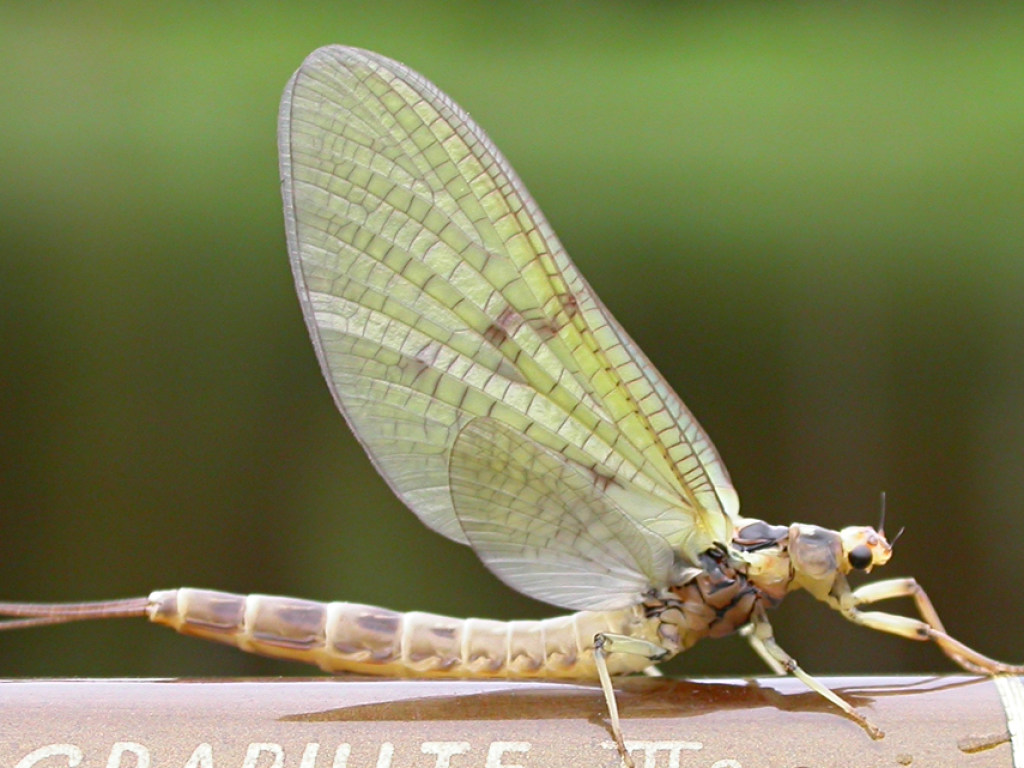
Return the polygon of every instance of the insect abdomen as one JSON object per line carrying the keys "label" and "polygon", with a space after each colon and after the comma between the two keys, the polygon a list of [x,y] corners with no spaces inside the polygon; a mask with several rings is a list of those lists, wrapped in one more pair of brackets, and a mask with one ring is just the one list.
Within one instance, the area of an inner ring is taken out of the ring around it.
{"label": "insect abdomen", "polygon": [[[605,612],[584,612],[537,621],[504,622],[481,619],[459,619],[419,612],[400,613],[369,605],[344,602],[323,603],[293,598],[262,595],[245,596],[210,590],[185,588],[151,593],[148,612],[150,620],[187,634],[232,645],[253,653],[311,663],[326,671],[407,677],[596,678],[593,654],[594,636],[601,632],[633,635],[644,631],[646,622],[639,609]],[[617,654],[608,659],[612,674],[638,671],[651,663],[646,659]]]}

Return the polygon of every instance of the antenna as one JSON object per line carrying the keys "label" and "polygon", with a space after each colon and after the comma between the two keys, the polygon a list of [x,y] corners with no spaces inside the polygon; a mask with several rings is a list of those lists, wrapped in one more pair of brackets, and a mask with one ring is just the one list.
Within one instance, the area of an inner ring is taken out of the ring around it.
{"label": "antenna", "polygon": [[[886,492],[882,491],[880,495],[880,504],[881,508],[879,524],[876,530],[884,536],[884,529],[886,514]],[[895,536],[889,541],[889,548],[892,549],[898,539],[901,537],[905,530],[905,526],[902,526]]]}

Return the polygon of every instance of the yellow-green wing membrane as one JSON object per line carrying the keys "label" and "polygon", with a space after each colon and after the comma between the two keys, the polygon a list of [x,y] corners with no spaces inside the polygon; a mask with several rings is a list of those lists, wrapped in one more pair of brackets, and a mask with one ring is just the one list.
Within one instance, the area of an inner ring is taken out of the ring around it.
{"label": "yellow-green wing membrane", "polygon": [[649,589],[668,586],[675,557],[666,540],[629,517],[606,491],[613,486],[595,482],[592,475],[563,457],[494,419],[478,418],[469,422],[457,436],[451,455],[450,478],[454,506],[465,535],[485,564],[508,585],[531,597],[569,609],[612,610],[636,604]]}
{"label": "yellow-green wing membrane", "polygon": [[287,236],[300,301],[326,379],[349,424],[390,486],[425,523],[452,539],[469,544],[453,508],[448,465],[457,434],[475,417],[491,418],[593,477],[623,513],[691,559],[715,540],[728,540],[738,503],[727,474],[710,441],[676,395],[612,317],[574,267],[535,203],[500,153],[467,114],[427,80],[397,62],[357,49],[332,47],[316,50],[293,76],[282,100],[279,141]]}

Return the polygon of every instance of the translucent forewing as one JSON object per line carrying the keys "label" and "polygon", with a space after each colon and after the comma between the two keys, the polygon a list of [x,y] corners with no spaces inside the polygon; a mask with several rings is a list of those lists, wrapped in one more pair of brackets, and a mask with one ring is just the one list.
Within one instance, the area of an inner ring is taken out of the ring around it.
{"label": "translucent forewing", "polygon": [[476,418],[460,432],[453,447],[450,472],[453,503],[464,533],[487,566],[510,586],[537,599],[569,609],[614,610],[637,604],[648,589],[668,586],[674,556],[665,539],[636,522],[607,494],[607,488],[568,460],[493,419]]}
{"label": "translucent forewing", "polygon": [[424,522],[453,540],[468,542],[453,510],[448,463],[455,437],[472,418],[488,416],[562,456],[607,486],[625,512],[691,558],[717,540],[728,540],[737,504],[728,476],[708,438],[677,397],[605,309],[567,257],[544,218],[502,156],[470,118],[433,85],[396,62],[364,51],[334,47],[315,51],[292,78],[281,106],[280,148],[286,224],[293,269],[306,320],[331,391],[352,428],[391,487]]}

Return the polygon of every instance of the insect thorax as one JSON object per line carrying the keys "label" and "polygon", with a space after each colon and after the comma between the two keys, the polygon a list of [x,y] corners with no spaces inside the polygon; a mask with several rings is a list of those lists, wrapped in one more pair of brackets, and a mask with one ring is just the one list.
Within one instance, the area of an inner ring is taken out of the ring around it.
{"label": "insect thorax", "polygon": [[[788,575],[781,581],[764,582],[751,574],[742,543],[735,542],[740,545],[738,551],[730,551],[722,547],[713,547],[700,556],[700,568],[688,569],[688,578],[644,602],[648,618],[659,620],[658,632],[659,640],[672,654],[684,651],[704,637],[723,637],[736,631],[748,623],[759,604],[766,608],[774,607],[784,597],[789,580]],[[776,549],[772,554],[777,559],[781,553]]]}

